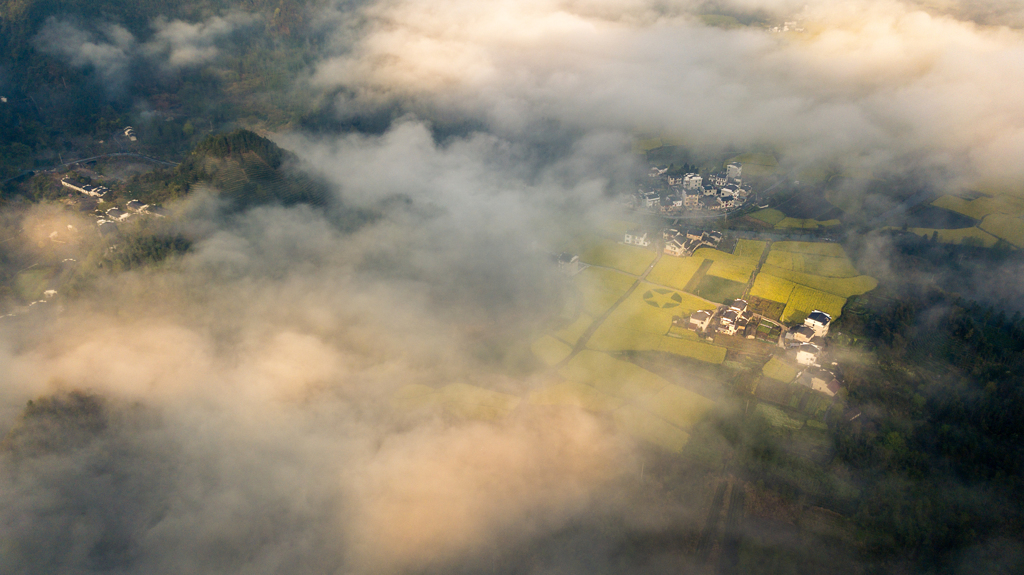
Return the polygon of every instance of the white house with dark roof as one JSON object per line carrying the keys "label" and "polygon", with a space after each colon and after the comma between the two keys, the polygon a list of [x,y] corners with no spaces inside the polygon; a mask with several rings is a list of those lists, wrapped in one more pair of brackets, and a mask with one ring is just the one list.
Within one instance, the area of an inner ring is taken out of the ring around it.
{"label": "white house with dark roof", "polygon": [[688,325],[689,329],[697,331],[703,331],[707,329],[714,313],[708,310],[699,310],[690,315]]}
{"label": "white house with dark roof", "polygon": [[683,189],[686,190],[698,190],[702,188],[702,178],[700,175],[693,173],[689,173],[684,176],[682,181]]}
{"label": "white house with dark roof", "polygon": [[823,337],[828,334],[830,324],[832,319],[830,315],[819,310],[813,310],[804,321],[804,325],[814,331],[814,336]]}
{"label": "white house with dark roof", "polygon": [[816,335],[813,329],[805,325],[800,325],[786,332],[784,337],[785,341],[791,345],[810,342],[812,338]]}
{"label": "white house with dark roof", "polygon": [[562,272],[572,276],[579,271],[579,257],[576,255],[563,252],[555,258],[559,268]]}
{"label": "white house with dark roof", "polygon": [[818,346],[810,343],[803,343],[797,348],[796,359],[797,363],[807,366],[815,365],[821,350]]}
{"label": "white house with dark roof", "polygon": [[829,396],[835,396],[838,392],[840,388],[840,383],[833,373],[826,369],[816,366],[810,366],[799,376],[798,382],[804,385]]}
{"label": "white house with dark roof", "polygon": [[650,245],[651,241],[647,232],[639,229],[631,229],[626,232],[624,236],[624,243],[634,245],[646,247]]}
{"label": "white house with dark roof", "polygon": [[728,180],[733,181],[741,181],[742,166],[739,162],[731,162],[726,167],[726,176]]}
{"label": "white house with dark roof", "polygon": [[685,252],[684,244],[677,239],[673,238],[665,243],[664,253],[677,257],[682,257],[687,254]]}

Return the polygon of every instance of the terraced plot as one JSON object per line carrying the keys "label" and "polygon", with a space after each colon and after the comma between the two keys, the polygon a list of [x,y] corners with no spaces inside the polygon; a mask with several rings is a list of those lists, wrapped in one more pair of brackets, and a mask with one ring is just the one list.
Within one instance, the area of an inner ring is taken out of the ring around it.
{"label": "terraced plot", "polygon": [[654,394],[637,399],[634,403],[637,407],[654,414],[671,424],[683,430],[689,430],[709,413],[714,407],[713,401],[677,385],[669,384]]}

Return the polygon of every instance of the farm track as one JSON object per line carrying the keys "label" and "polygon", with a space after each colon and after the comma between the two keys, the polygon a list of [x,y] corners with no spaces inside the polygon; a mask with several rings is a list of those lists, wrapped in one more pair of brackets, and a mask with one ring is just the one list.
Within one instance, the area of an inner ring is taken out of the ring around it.
{"label": "farm track", "polygon": [[745,299],[749,297],[751,289],[767,258],[774,240],[768,239],[757,265],[748,281],[743,293],[743,298]]}
{"label": "farm track", "polygon": [[699,561],[704,562],[708,559],[717,537],[717,530],[721,515],[726,490],[729,485],[727,481],[721,481],[718,486],[708,513],[705,525],[700,537],[696,550]]}
{"label": "farm track", "polygon": [[700,266],[690,279],[682,291],[692,294],[696,294],[697,288],[705,276],[707,272],[714,263],[715,260],[707,259],[702,262]]}

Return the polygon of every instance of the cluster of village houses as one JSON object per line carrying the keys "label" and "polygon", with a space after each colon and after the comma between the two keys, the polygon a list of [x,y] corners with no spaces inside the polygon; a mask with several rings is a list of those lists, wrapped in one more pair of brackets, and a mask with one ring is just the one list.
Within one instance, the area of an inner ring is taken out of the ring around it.
{"label": "cluster of village houses", "polygon": [[[668,228],[662,231],[663,249],[664,253],[677,257],[689,257],[698,247],[705,246],[717,248],[723,237],[722,232],[714,230],[695,230],[683,231],[673,228]],[[631,229],[624,234],[624,243],[644,247],[650,246],[652,242],[649,233],[641,229]]]}
{"label": "cluster of village houses", "polygon": [[[126,222],[133,218],[145,215],[164,217],[169,213],[166,209],[154,205],[144,204],[137,200],[131,200],[125,204],[125,210],[115,207],[107,209],[104,217],[99,217],[97,221],[101,233],[108,234],[116,231],[116,222]],[[63,178],[60,183],[65,187],[78,192],[86,196],[102,201],[111,190],[103,186],[95,186],[78,182],[69,178]]]}
{"label": "cluster of village houses", "polygon": [[641,186],[629,202],[634,206],[662,213],[673,214],[689,211],[720,211],[742,206],[752,195],[751,187],[742,185],[742,166],[738,163],[729,163],[724,173],[717,173],[704,177],[696,173],[689,173],[678,175],[670,175],[667,168],[652,167],[648,175],[652,182]]}
{"label": "cluster of village houses", "polygon": [[[839,391],[840,383],[834,373],[819,365],[832,318],[829,314],[819,310],[813,310],[801,325],[788,329],[783,329],[778,341],[779,346],[791,352],[796,363],[804,368],[797,375],[797,382],[833,397]],[[750,340],[758,336],[758,327],[765,323],[779,325],[754,313],[744,299],[729,300],[714,310],[698,310],[684,320],[681,316],[673,318],[673,325],[690,329],[712,340],[715,334],[744,336]]]}

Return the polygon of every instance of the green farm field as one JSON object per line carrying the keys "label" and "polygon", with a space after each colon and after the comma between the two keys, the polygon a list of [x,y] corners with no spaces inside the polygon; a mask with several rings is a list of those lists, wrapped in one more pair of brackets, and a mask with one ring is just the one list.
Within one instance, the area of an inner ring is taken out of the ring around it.
{"label": "green farm field", "polygon": [[609,240],[600,240],[589,244],[579,251],[580,260],[584,263],[599,266],[617,269],[633,275],[641,275],[656,257],[656,252],[644,248],[622,244]]}
{"label": "green farm field", "polygon": [[676,288],[680,290],[684,289],[690,280],[705,260],[695,256],[682,258],[663,256],[647,278],[650,282]]}
{"label": "green farm field", "polygon": [[742,239],[738,239],[734,251],[735,256],[751,259],[755,261],[759,261],[768,242],[763,241]]}
{"label": "green farm field", "polygon": [[816,229],[820,227],[828,227],[840,225],[841,221],[837,219],[824,220],[806,219],[786,217],[774,225],[776,229]]}
{"label": "green farm field", "polygon": [[804,286],[796,285],[791,294],[781,320],[787,322],[802,322],[812,310],[820,310],[826,312],[834,319],[839,317],[846,299],[832,294]]}
{"label": "green farm field", "polygon": [[718,303],[723,303],[728,300],[736,299],[742,296],[746,286],[746,278],[742,283],[715,276],[709,274],[704,277],[696,289],[696,295],[710,301]]}
{"label": "green farm field", "polygon": [[909,232],[927,239],[931,239],[933,235],[937,237],[937,242],[945,244],[962,244],[966,241],[973,242],[982,247],[991,247],[998,243],[998,238],[976,227],[969,228],[949,229],[915,228],[908,228]]}
{"label": "green farm field", "polygon": [[405,386],[396,391],[391,400],[392,406],[405,411],[434,410],[443,410],[446,414],[461,419],[492,420],[503,418],[516,408],[521,401],[519,397],[467,384],[457,383],[444,386],[436,390],[427,386],[416,384]]}
{"label": "green farm field", "polygon": [[754,271],[758,262],[757,260],[752,258],[739,256],[711,248],[703,247],[695,251],[694,256],[712,260],[717,263],[723,263],[746,271],[748,275]]}
{"label": "green farm field", "polygon": [[786,217],[781,211],[769,208],[767,209],[761,209],[752,213],[747,216],[755,219],[770,225],[774,226],[784,220]]}
{"label": "green farm field", "polygon": [[742,284],[746,284],[753,270],[746,265],[738,265],[721,261],[715,261],[707,272],[707,276],[713,276]]}
{"label": "green farm field", "polygon": [[528,396],[529,403],[536,405],[550,405],[573,406],[592,412],[603,413],[609,412],[621,407],[624,403],[623,399],[605,394],[590,385],[572,381],[566,381],[531,392]]}
{"label": "green farm field", "polygon": [[632,405],[628,405],[613,411],[613,418],[618,428],[636,438],[653,444],[673,453],[680,453],[689,441],[689,434],[651,413]]}
{"label": "green farm field", "polygon": [[1024,247],[1024,218],[1006,214],[992,214],[985,217],[979,227],[983,230],[1017,247]]}
{"label": "green farm field", "polygon": [[785,363],[773,356],[762,368],[763,375],[777,381],[784,382],[789,382],[794,380],[798,371],[796,368]]}
{"label": "green farm field", "polygon": [[632,400],[643,395],[656,393],[669,384],[666,380],[631,363],[617,359],[607,354],[590,350],[583,350],[558,372],[567,380],[588,385],[608,395],[628,400]]}
{"label": "green farm field", "polygon": [[595,318],[585,313],[580,313],[578,318],[570,324],[555,332],[554,336],[570,345],[574,345],[593,322]]}
{"label": "green farm field", "polygon": [[750,291],[750,295],[760,298],[785,304],[788,300],[795,286],[794,282],[767,273],[764,269],[758,274]]}
{"label": "green farm field", "polygon": [[568,356],[572,352],[572,347],[566,343],[550,335],[545,335],[535,340],[531,346],[531,350],[536,357],[542,361],[545,365],[552,366],[560,362]]}
{"label": "green farm field", "polygon": [[991,214],[1002,214],[1014,216],[1024,216],[1024,200],[1016,197],[1003,195],[992,197],[981,197],[970,201],[953,195],[944,195],[932,202],[932,205],[938,207],[960,213],[976,220],[981,220]]}
{"label": "green farm field", "polygon": [[637,399],[634,405],[657,416],[680,429],[687,430],[691,429],[713,409],[715,405],[713,401],[677,385],[669,384],[655,394],[642,397]]}
{"label": "green farm field", "polygon": [[843,247],[839,244],[828,242],[810,242],[788,241],[781,241],[772,243],[772,250],[777,251],[807,254],[836,257],[846,257],[847,255]]}
{"label": "green farm field", "polygon": [[843,278],[827,277],[804,273],[765,264],[755,280],[754,288],[750,291],[752,295],[776,301],[786,301],[776,299],[765,294],[779,295],[783,292],[789,293],[785,284],[778,280],[783,280],[834,294],[846,298],[856,295],[861,295],[876,288],[878,282],[870,276],[864,275]]}
{"label": "green farm field", "polygon": [[844,278],[857,276],[861,274],[845,255],[839,257],[792,252],[777,250],[773,247],[766,260],[765,264],[808,274],[829,277],[839,277]]}
{"label": "green farm field", "polygon": [[596,317],[602,314],[609,308],[635,283],[636,279],[628,275],[612,270],[591,267],[584,270],[573,278],[573,282],[581,295],[583,312]]}

